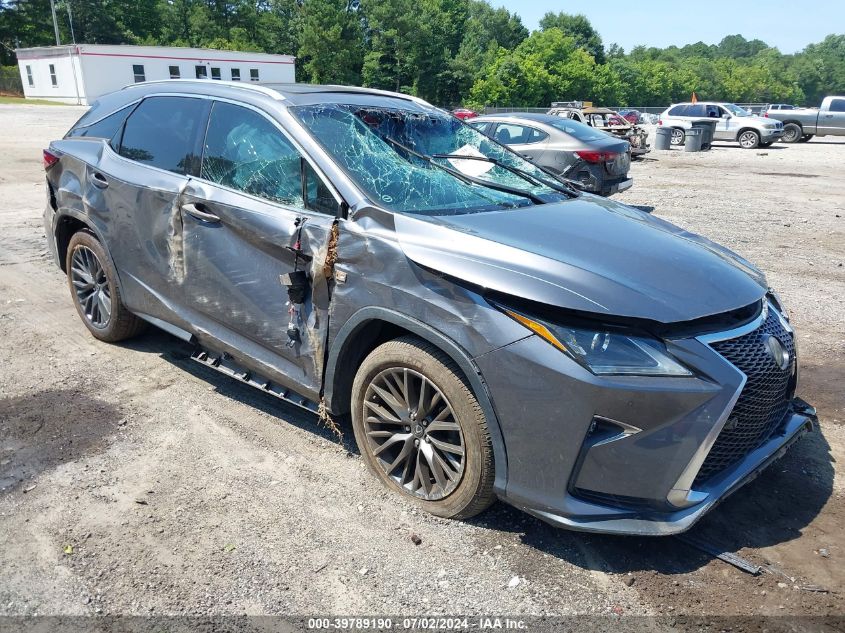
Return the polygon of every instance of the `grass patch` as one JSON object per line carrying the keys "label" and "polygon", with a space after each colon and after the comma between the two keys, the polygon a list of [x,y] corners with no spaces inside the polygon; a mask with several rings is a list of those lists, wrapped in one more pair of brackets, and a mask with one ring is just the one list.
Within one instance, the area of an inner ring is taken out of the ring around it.
{"label": "grass patch", "polygon": [[68,105],[59,102],[41,99],[28,99],[21,97],[0,96],[0,104],[29,105]]}

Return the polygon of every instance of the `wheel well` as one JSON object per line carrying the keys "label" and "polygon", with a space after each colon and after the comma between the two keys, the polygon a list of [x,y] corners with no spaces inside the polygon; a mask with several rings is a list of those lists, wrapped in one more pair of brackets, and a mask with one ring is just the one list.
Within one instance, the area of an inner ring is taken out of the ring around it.
{"label": "wheel well", "polygon": [[336,363],[337,371],[332,379],[331,402],[331,408],[334,413],[341,415],[349,413],[352,385],[358,368],[366,357],[378,346],[388,341],[407,335],[415,335],[411,331],[393,323],[376,319],[361,324],[347,339],[341,350]]}
{"label": "wheel well", "polygon": [[803,132],[803,127],[801,123],[799,121],[793,120],[785,120],[787,121],[783,121],[783,125],[785,126],[789,124],[793,124],[798,126]]}
{"label": "wheel well", "polygon": [[757,134],[758,138],[762,136],[759,130],[755,128],[751,127],[745,127],[740,129],[737,133],[737,140],[744,132],[751,131],[752,131]]}
{"label": "wheel well", "polygon": [[82,230],[87,230],[89,227],[83,222],[71,216],[63,216],[58,222],[56,228],[56,245],[59,263],[62,271],[67,272],[66,267],[67,248],[71,239],[74,234]]}

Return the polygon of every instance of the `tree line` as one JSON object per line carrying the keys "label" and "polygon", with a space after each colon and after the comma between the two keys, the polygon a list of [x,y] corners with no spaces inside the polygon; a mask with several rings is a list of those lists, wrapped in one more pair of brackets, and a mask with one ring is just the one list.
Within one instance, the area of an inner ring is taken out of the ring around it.
{"label": "tree line", "polygon": [[[731,34],[716,45],[699,43],[661,48],[638,46],[627,52],[615,43],[607,46],[585,16],[549,12],[543,17],[537,30],[529,33],[517,15],[482,0],[56,0],[61,42],[201,47],[297,55],[297,81],[361,85],[411,93],[440,105],[543,107],[557,100],[585,100],[612,105],[659,106],[688,98],[694,90],[700,98],[745,102],[781,102],[816,105],[825,94],[845,93],[845,35],[835,33],[795,54],[784,54],[762,41]],[[0,0],[0,63],[15,64],[14,48],[55,44],[49,0]]]}

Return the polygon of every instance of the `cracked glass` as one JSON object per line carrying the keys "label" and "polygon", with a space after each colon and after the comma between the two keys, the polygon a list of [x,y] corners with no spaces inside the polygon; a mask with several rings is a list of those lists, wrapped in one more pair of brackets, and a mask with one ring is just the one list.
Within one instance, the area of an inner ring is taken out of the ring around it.
{"label": "cracked glass", "polygon": [[[524,195],[495,190],[487,186],[466,181],[461,176],[515,189],[547,202],[562,199],[566,196],[549,187],[525,179],[499,166],[477,159],[485,156],[548,181],[551,177],[472,127],[439,110],[397,100],[396,106],[337,104],[302,105],[289,108],[312,135],[340,165],[371,200],[391,211],[437,215],[456,214],[515,208],[531,205],[532,201]],[[455,171],[458,175],[451,174],[441,167]]]}
{"label": "cracked glass", "polygon": [[301,155],[272,123],[263,116],[249,109],[223,102],[215,102],[211,112],[202,160],[201,177],[215,183],[276,202],[303,208],[301,169]]}

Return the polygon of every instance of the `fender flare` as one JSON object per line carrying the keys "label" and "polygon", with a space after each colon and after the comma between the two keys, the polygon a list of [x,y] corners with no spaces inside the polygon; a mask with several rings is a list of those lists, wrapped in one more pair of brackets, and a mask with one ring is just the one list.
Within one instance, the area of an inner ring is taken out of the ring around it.
{"label": "fender flare", "polygon": [[386,322],[401,327],[437,347],[449,356],[458,366],[466,377],[485,415],[490,433],[494,456],[495,472],[494,490],[499,494],[504,494],[507,480],[507,454],[503,436],[487,386],[477,366],[467,352],[455,342],[431,326],[399,312],[381,307],[369,306],[361,309],[351,316],[337,333],[329,350],[324,381],[324,397],[328,408],[332,410],[332,399],[338,362],[347,345],[365,325],[374,321]]}

